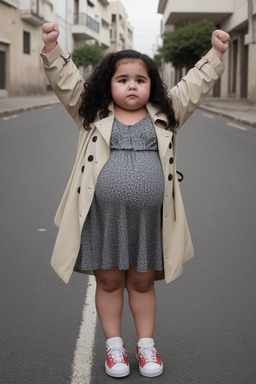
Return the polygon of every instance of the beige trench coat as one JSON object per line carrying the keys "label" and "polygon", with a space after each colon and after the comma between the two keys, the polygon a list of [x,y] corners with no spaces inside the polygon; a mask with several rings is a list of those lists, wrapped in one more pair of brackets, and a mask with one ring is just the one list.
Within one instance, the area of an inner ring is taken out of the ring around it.
{"label": "beige trench coat", "polygon": [[[41,54],[45,71],[54,91],[77,124],[80,132],[76,160],[68,183],[54,220],[59,229],[51,261],[52,267],[64,282],[68,283],[72,273],[78,255],[82,228],[92,202],[98,176],[102,168],[109,158],[110,152],[109,146],[114,116],[113,105],[109,105],[111,112],[107,118],[97,119],[89,132],[82,127],[82,119],[78,113],[79,102],[84,82],[68,54],[58,44],[55,49],[47,54],[43,50]],[[193,257],[193,248],[185,214],[181,195],[176,173],[176,158],[177,134],[167,130],[167,120],[165,115],[159,113],[155,106],[148,102],[146,106],[154,125],[158,143],[159,154],[165,182],[162,231],[164,272],[156,272],[155,279],[161,279],[165,277],[167,284],[181,275],[184,263]],[[214,85],[224,70],[222,62],[210,51],[207,55],[198,62],[178,84],[170,92],[176,117],[179,121],[179,129],[193,112]],[[174,159],[173,163],[170,158]]]}

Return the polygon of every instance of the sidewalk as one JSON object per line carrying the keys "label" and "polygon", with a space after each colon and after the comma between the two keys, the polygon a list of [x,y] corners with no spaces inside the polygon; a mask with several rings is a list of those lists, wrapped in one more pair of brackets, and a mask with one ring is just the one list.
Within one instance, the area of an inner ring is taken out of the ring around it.
{"label": "sidewalk", "polygon": [[199,108],[203,109],[210,112],[229,118],[243,124],[247,124],[256,127],[256,105],[252,105],[245,99],[220,98],[207,97],[203,103]]}
{"label": "sidewalk", "polygon": [[[251,105],[244,99],[238,99],[226,98],[228,99],[208,97],[200,107],[200,108],[212,113],[220,115],[229,118],[238,122],[256,127],[256,105]],[[40,96],[35,95],[35,96],[20,97],[0,98],[0,117],[3,117],[18,114],[30,110],[44,107],[59,103],[59,100],[53,92],[48,92],[47,94]]]}
{"label": "sidewalk", "polygon": [[58,103],[60,102],[53,92],[48,92],[44,95],[37,95],[22,97],[16,97],[0,98],[0,117],[4,117],[12,115],[19,114],[23,112],[48,106]]}

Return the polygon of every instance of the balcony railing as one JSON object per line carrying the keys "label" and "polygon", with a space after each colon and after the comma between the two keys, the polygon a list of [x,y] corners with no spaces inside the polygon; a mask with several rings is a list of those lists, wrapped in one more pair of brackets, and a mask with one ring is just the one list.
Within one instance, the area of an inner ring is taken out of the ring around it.
{"label": "balcony railing", "polygon": [[74,13],[74,25],[85,26],[89,28],[95,32],[99,33],[100,27],[99,23],[94,19],[88,15],[84,13]]}

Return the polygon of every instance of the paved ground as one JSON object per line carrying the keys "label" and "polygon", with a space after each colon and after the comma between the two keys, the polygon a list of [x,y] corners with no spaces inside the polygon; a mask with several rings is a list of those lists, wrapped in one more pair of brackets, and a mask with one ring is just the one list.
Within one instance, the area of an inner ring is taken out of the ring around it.
{"label": "paved ground", "polygon": [[[208,111],[234,120],[238,122],[256,127],[256,105],[250,105],[246,99],[220,98],[216,98],[208,97],[201,106],[201,108]],[[0,117],[8,116],[20,113],[29,110],[48,106],[59,102],[54,93],[49,92],[45,95],[39,95],[23,97],[12,97],[4,99],[0,99]]]}

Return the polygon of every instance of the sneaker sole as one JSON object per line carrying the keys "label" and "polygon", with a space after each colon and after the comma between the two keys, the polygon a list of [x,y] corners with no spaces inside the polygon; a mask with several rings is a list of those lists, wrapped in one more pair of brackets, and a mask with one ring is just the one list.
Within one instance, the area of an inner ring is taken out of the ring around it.
{"label": "sneaker sole", "polygon": [[111,371],[111,370],[107,365],[105,361],[105,370],[108,375],[112,377],[119,378],[128,376],[130,373],[130,368],[129,366],[123,369],[122,371],[116,372]]}

